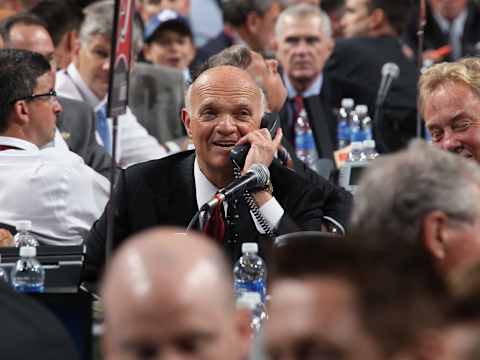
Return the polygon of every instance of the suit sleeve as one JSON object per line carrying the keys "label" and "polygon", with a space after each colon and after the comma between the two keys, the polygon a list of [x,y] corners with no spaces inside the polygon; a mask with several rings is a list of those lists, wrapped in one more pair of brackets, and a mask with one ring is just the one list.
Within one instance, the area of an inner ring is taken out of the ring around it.
{"label": "suit sleeve", "polygon": [[[86,242],[86,256],[82,276],[82,281],[94,282],[98,280],[103,270],[105,264],[107,233],[107,213],[112,210],[112,204],[109,200],[102,215],[93,225],[88,235]],[[126,204],[126,183],[125,170],[121,170],[113,195],[116,209],[115,214],[115,223],[113,241],[113,248],[118,247],[123,239],[129,234],[129,217]]]}

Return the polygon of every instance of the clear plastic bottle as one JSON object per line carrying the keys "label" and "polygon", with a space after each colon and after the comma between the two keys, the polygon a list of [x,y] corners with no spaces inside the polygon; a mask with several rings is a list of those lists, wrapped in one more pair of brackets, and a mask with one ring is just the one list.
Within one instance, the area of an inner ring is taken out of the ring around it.
{"label": "clear plastic bottle", "polygon": [[18,292],[32,293],[35,292],[43,292],[44,290],[45,272],[41,264],[36,260],[36,247],[24,246],[20,248],[20,258],[16,263],[11,272],[11,280],[13,288]]}
{"label": "clear plastic bottle", "polygon": [[259,293],[255,292],[243,292],[237,301],[237,309],[246,309],[250,311],[251,315],[251,321],[250,326],[254,331],[257,335],[259,333],[262,327],[263,322],[268,318],[265,306],[262,301]]}
{"label": "clear plastic bottle", "polygon": [[358,142],[356,141],[351,143],[351,150],[349,154],[348,161],[351,162],[357,162],[362,160],[363,145],[362,142]]}
{"label": "clear plastic bottle", "polygon": [[305,163],[311,169],[318,173],[318,163],[319,159],[314,137],[314,136],[308,121],[307,120],[307,114],[303,108],[296,120],[295,125],[295,144],[296,154],[299,159]]}
{"label": "clear plastic bottle", "polygon": [[254,243],[242,243],[242,255],[235,264],[233,272],[234,280],[234,286],[237,300],[243,292],[255,292],[261,295],[260,296],[263,303],[265,301],[266,289],[266,283],[267,269],[264,261],[258,254],[258,244]]}
{"label": "clear plastic bottle", "polygon": [[360,142],[364,140],[364,134],[362,126],[363,125],[363,121],[368,115],[368,107],[365,105],[357,105],[353,114],[351,124],[351,134],[350,138],[351,142],[360,141]]}
{"label": "clear plastic bottle", "polygon": [[361,160],[368,161],[372,160],[378,157],[379,155],[377,151],[376,150],[376,145],[374,140],[365,140],[363,143],[363,149],[362,153]]}
{"label": "clear plastic bottle", "polygon": [[373,134],[372,123],[372,119],[367,115],[366,117],[362,119],[362,128],[364,142],[366,140],[373,140]]}
{"label": "clear plastic bottle", "polygon": [[353,99],[349,98],[343,98],[341,104],[341,108],[339,109],[337,125],[337,145],[339,149],[343,148],[349,145],[350,141],[350,121],[352,113],[354,107],[354,103]]}
{"label": "clear plastic bottle", "polygon": [[14,237],[15,247],[30,246],[34,247],[38,246],[38,242],[35,238],[30,232],[32,225],[31,221],[26,220],[16,222],[16,229],[17,233]]}

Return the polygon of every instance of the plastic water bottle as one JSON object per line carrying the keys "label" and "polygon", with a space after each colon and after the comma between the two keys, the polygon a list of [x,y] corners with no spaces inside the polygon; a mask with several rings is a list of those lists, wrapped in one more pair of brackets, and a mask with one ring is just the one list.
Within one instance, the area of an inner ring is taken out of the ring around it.
{"label": "plastic water bottle", "polygon": [[365,105],[357,105],[353,115],[350,130],[351,128],[351,134],[350,138],[351,142],[357,141],[361,141],[365,140],[364,137],[364,133],[362,129],[363,120],[368,116],[368,107]]}
{"label": "plastic water bottle", "polygon": [[14,237],[15,247],[29,246],[34,247],[38,246],[38,242],[35,238],[30,232],[32,224],[30,220],[25,220],[16,222],[16,229],[17,233]]}
{"label": "plastic water bottle", "polygon": [[267,269],[264,261],[258,254],[258,244],[254,243],[242,243],[242,255],[236,263],[233,270],[234,282],[234,286],[237,300],[243,292],[257,292],[260,296],[263,303],[265,301],[266,289],[266,283]]}
{"label": "plastic water bottle", "polygon": [[[0,268],[0,281],[2,281],[6,283],[7,285],[9,282],[7,273],[1,266]],[[1,254],[0,256],[0,264],[1,262]]]}
{"label": "plastic water bottle", "polygon": [[337,145],[339,149],[346,147],[350,142],[350,121],[354,105],[353,99],[348,98],[344,98],[341,103],[341,107],[339,110],[337,125]]}
{"label": "plastic water bottle", "polygon": [[349,154],[348,161],[351,162],[357,162],[362,160],[363,145],[362,142],[358,142],[356,141],[351,143],[351,150]]}
{"label": "plastic water bottle", "polygon": [[20,247],[20,258],[12,269],[11,274],[11,280],[13,288],[18,292],[32,293],[35,292],[43,292],[44,290],[45,272],[41,264],[36,260],[36,248],[29,246]]}
{"label": "plastic water bottle", "polygon": [[318,163],[319,159],[314,137],[311,128],[307,119],[307,115],[305,109],[302,109],[298,116],[296,120],[295,127],[295,142],[296,154],[299,159],[305,163],[311,169],[318,173]]}
{"label": "plastic water bottle", "polygon": [[372,120],[368,115],[366,117],[362,119],[362,129],[364,141],[367,140],[373,140]]}
{"label": "plastic water bottle", "polygon": [[361,157],[361,160],[368,161],[372,160],[378,157],[379,155],[375,148],[376,145],[374,140],[365,140],[363,143],[363,149]]}
{"label": "plastic water bottle", "polygon": [[251,319],[250,326],[257,335],[260,332],[263,322],[268,318],[265,306],[262,301],[259,293],[255,292],[245,292],[240,295],[240,297],[237,301],[237,309],[246,309],[250,311],[251,315]]}

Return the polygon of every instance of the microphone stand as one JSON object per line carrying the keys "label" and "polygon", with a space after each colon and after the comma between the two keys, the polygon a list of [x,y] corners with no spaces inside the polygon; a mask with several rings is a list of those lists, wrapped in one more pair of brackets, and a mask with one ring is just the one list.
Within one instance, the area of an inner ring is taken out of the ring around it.
{"label": "microphone stand", "polygon": [[[424,37],[424,32],[426,24],[426,0],[420,0],[419,15],[418,29],[417,34],[418,39],[417,48],[417,71],[420,76],[423,65],[423,59]],[[416,137],[421,139],[422,135],[422,121],[419,109],[417,109]],[[418,100],[418,93],[417,98]]]}

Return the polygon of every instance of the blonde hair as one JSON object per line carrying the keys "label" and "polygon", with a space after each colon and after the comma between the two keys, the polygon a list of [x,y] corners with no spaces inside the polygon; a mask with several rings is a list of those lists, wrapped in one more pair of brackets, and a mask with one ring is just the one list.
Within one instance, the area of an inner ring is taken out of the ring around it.
{"label": "blonde hair", "polygon": [[448,84],[463,84],[467,86],[480,98],[480,59],[476,58],[466,58],[456,62],[448,63],[444,62],[433,66],[422,74],[419,81],[419,86],[418,109],[423,114],[424,107],[426,99],[438,88]]}

